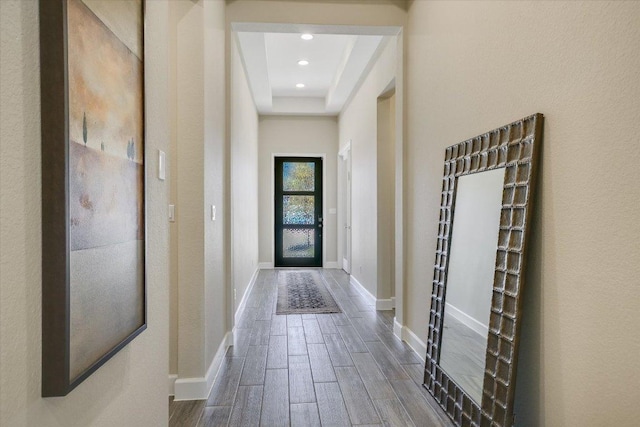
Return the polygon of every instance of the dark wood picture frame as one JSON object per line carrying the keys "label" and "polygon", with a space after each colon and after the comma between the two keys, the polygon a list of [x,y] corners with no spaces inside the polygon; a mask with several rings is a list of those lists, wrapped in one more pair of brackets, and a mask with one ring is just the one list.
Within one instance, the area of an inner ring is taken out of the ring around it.
{"label": "dark wood picture frame", "polygon": [[[486,426],[507,427],[512,425],[519,335],[522,313],[522,296],[530,219],[537,172],[538,154],[542,136],[543,115],[539,113],[446,148],[436,253],[431,302],[424,382],[425,386],[457,426]],[[482,402],[478,405],[439,365],[450,247],[454,217],[457,181],[459,177],[505,167],[502,203],[485,364],[482,397]]]}
{"label": "dark wood picture frame", "polygon": [[[76,374],[71,371],[71,312],[74,308],[72,299],[70,259],[71,255],[70,180],[70,99],[69,58],[77,52],[69,50],[68,5],[70,0],[39,0],[40,34],[42,165],[42,397],[65,396],[147,328],[146,231],[146,177],[144,157],[145,116],[144,111],[144,62],[143,57],[144,1],[140,1],[140,49],[138,53],[141,70],[141,111],[137,110],[141,118],[141,139],[134,155],[134,143],[127,141],[127,156],[131,163],[130,170],[135,170],[138,178],[134,186],[138,192],[135,200],[138,217],[136,242],[138,253],[142,252],[142,259],[136,258],[137,265],[135,282],[138,287],[135,297],[135,326],[119,341]],[[105,154],[94,148],[94,157]],[[85,134],[84,150],[88,150]]]}

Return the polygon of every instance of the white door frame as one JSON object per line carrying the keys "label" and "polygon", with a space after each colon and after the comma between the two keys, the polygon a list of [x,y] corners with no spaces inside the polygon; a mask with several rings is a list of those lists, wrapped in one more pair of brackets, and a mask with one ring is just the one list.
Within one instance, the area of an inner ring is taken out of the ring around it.
{"label": "white door frame", "polygon": [[[270,170],[271,188],[271,195],[269,205],[269,212],[271,228],[271,248],[272,252],[271,261],[271,267],[275,266],[275,203],[275,157],[293,157],[322,158],[322,205],[323,209],[322,216],[326,221],[327,216],[326,199],[327,201],[326,186],[326,153],[271,153],[271,166]],[[326,241],[323,229],[322,244],[322,263],[323,267],[326,267]]]}
{"label": "white door frame", "polygon": [[[338,153],[339,170],[342,171],[338,185],[339,189],[339,223],[338,242],[340,258],[339,262],[342,268],[346,273],[350,274],[351,270],[351,177],[351,140],[349,140],[345,147]],[[346,241],[346,253],[342,253]],[[346,200],[346,205],[342,206],[344,200]]]}

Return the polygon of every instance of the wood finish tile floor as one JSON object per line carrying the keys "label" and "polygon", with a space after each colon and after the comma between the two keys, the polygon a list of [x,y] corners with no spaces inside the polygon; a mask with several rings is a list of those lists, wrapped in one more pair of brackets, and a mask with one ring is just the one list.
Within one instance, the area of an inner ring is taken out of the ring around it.
{"label": "wood finish tile floor", "polygon": [[390,426],[443,427],[452,425],[446,415],[422,386],[423,365],[413,350],[393,336],[393,311],[375,311],[349,282],[349,276],[340,270],[320,270],[326,285],[344,312],[335,314],[276,315],[277,270],[261,270],[236,329],[233,346],[228,349],[208,400],[176,402],[170,400],[169,425],[173,427],[248,426]]}
{"label": "wood finish tile floor", "polygon": [[444,320],[440,359],[440,365],[458,385],[464,389],[475,402],[481,402],[482,396],[482,386],[484,378],[484,374],[487,338],[479,334],[452,316],[445,313]]}

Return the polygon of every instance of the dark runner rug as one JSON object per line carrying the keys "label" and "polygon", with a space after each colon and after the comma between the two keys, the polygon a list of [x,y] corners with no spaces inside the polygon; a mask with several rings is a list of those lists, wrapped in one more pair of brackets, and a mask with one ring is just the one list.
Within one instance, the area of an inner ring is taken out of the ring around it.
{"label": "dark runner rug", "polygon": [[312,270],[280,270],[278,273],[278,296],[276,314],[306,314],[329,313],[339,313],[341,311],[330,293],[323,283],[321,278],[319,272]]}

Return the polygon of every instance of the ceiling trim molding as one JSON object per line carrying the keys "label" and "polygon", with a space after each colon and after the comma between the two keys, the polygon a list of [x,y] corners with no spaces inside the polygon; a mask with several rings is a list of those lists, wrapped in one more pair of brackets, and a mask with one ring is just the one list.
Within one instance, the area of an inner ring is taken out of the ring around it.
{"label": "ceiling trim molding", "polygon": [[245,73],[258,110],[268,110],[272,108],[272,91],[269,79],[267,56],[265,45],[264,33],[246,32],[235,32],[237,46]]}
{"label": "ceiling trim molding", "polygon": [[292,24],[284,23],[266,23],[244,22],[232,22],[231,27],[232,31],[241,32],[257,32],[268,33],[272,32],[283,33],[300,33],[309,32],[315,34],[359,35],[370,35],[391,36],[398,35],[402,30],[402,26],[363,26],[341,25]]}
{"label": "ceiling trim molding", "polygon": [[[259,114],[268,115],[320,115],[337,116],[350,102],[372,69],[388,42],[403,32],[400,26],[353,26],[233,22],[231,27],[252,94]],[[325,55],[321,49],[325,49],[331,64],[326,68],[315,69],[315,74],[304,74],[310,88],[301,91],[289,90],[289,79],[292,89],[301,76],[298,69],[280,65],[296,62],[300,54],[293,54],[296,58],[291,58],[289,52],[305,52],[296,46],[300,41],[291,44],[288,40],[296,40],[298,34],[308,32],[319,36],[320,44],[315,44],[309,55],[312,62],[321,55]],[[329,35],[348,40],[347,44],[338,42],[335,46],[326,45]],[[271,37],[278,36],[278,40]]]}
{"label": "ceiling trim molding", "polygon": [[326,99],[326,107],[328,111],[340,112],[366,77],[376,60],[381,47],[387,45],[383,41],[384,37],[380,36],[374,36],[372,37],[358,37],[355,42],[349,54],[343,70],[337,77],[336,84],[329,89]]}
{"label": "ceiling trim molding", "polygon": [[338,154],[343,159],[341,160],[345,160],[349,154],[351,150],[351,147],[352,139],[349,139],[345,146],[340,150]]}

